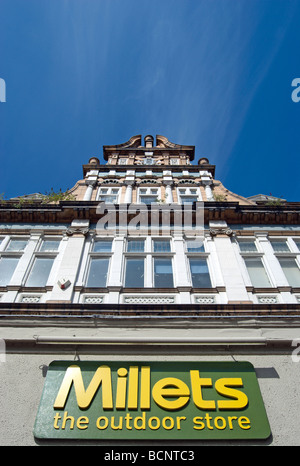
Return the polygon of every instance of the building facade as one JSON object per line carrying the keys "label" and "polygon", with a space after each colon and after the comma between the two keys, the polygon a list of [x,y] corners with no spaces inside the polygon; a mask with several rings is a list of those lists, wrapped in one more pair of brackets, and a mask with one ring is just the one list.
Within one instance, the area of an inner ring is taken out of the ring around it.
{"label": "building facade", "polygon": [[[4,361],[0,366],[3,381],[1,401],[5,415],[5,431],[1,435],[3,444],[31,444],[43,442],[32,432],[48,365],[54,360],[121,361],[161,361],[194,363],[198,361],[249,361],[255,369],[272,432],[266,439],[251,437],[242,441],[278,445],[299,443],[300,422],[296,415],[299,372],[297,364],[297,341],[299,337],[300,273],[300,204],[259,194],[247,198],[231,192],[215,177],[215,168],[206,157],[195,161],[195,147],[171,143],[166,137],[134,136],[127,143],[103,147],[104,165],[94,156],[83,167],[83,176],[67,194],[55,199],[35,194],[0,202],[0,311]],[[184,439],[195,445],[205,442],[236,443],[239,439],[201,437],[200,429],[199,436]],[[156,437],[161,441],[176,441],[168,431],[169,437]],[[134,436],[128,440],[138,443],[144,440]],[[109,438],[106,444],[112,444],[115,438]],[[101,436],[93,441],[104,442]]]}

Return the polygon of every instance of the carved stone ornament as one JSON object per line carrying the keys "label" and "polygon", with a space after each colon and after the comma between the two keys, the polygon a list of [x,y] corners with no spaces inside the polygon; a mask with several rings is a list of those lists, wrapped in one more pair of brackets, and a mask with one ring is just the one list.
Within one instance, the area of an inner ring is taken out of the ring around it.
{"label": "carved stone ornament", "polygon": [[70,226],[66,231],[66,235],[69,236],[78,235],[82,235],[86,236],[89,232],[89,228],[87,227],[74,227]]}
{"label": "carved stone ornament", "polygon": [[210,228],[210,232],[211,236],[216,236],[221,235],[232,236],[234,234],[232,230],[230,228],[226,227],[224,228]]}

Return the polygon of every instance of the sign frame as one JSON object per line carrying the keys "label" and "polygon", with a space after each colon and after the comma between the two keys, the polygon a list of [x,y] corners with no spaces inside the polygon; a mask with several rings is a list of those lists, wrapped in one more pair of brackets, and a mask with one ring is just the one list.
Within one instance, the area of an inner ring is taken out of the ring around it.
{"label": "sign frame", "polygon": [[73,440],[181,440],[265,440],[272,434],[254,367],[250,362],[214,361],[94,361],[54,361],[50,363],[34,426],[34,437],[40,440],[52,439]]}

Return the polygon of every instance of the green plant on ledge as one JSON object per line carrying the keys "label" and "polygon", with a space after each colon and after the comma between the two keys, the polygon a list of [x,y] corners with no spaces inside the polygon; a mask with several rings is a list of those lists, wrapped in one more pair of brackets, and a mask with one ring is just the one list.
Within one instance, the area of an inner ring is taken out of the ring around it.
{"label": "green plant on ledge", "polygon": [[[39,194],[31,197],[21,196],[15,199],[16,202],[13,205],[14,208],[22,208],[27,205],[36,203],[37,204],[42,204],[57,203],[61,201],[71,201],[76,200],[76,197],[67,190],[64,193],[61,189],[57,192],[55,192],[52,187],[50,191],[43,194]],[[4,192],[0,196],[0,204],[4,204],[11,205],[11,201],[4,198]]]}
{"label": "green plant on ledge", "polygon": [[71,201],[76,199],[74,195],[69,193],[68,190],[64,192],[61,191],[61,188],[58,192],[54,192],[53,188],[51,188],[50,192],[44,195],[43,194],[41,199],[43,204],[54,203],[61,201]]}
{"label": "green plant on ledge", "polygon": [[214,194],[214,198],[216,202],[226,202],[227,198],[227,196],[220,194]]}

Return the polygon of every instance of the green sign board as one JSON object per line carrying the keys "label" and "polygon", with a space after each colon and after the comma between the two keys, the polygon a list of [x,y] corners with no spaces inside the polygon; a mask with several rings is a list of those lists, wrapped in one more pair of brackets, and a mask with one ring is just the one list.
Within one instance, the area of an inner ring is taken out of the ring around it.
{"label": "green sign board", "polygon": [[187,440],[264,439],[269,438],[270,429],[254,368],[249,362],[196,362],[192,361],[164,362],[105,362],[87,361],[83,362],[55,361],[50,364],[35,423],[34,434],[37,439],[86,439],[141,440],[150,439],[170,440],[183,439]]}

